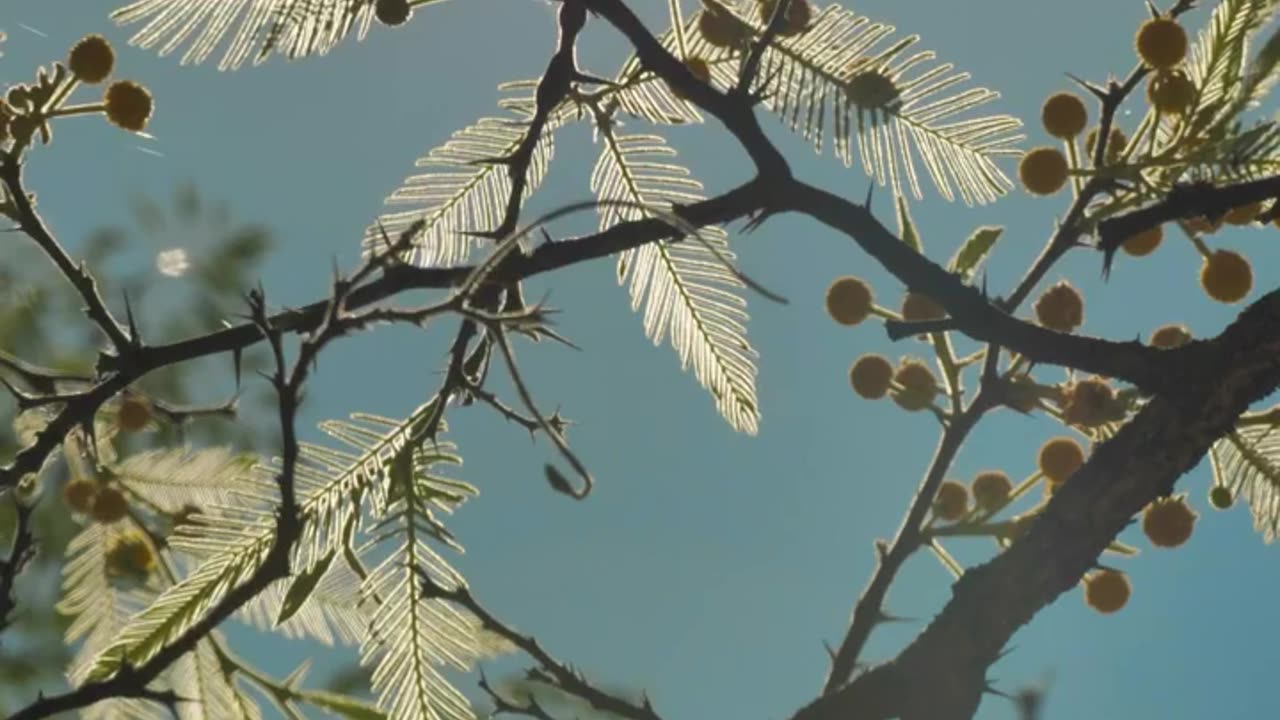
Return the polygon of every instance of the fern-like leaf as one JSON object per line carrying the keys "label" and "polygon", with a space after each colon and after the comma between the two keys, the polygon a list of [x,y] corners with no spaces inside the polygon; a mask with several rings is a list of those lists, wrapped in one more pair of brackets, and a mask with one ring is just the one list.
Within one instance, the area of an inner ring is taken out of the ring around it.
{"label": "fern-like leaf", "polygon": [[[922,197],[916,155],[940,195],[951,201],[957,194],[967,204],[986,204],[1005,194],[1013,184],[996,163],[999,157],[1019,155],[1021,121],[1009,115],[972,116],[971,112],[999,98],[999,93],[985,88],[961,88],[971,77],[948,63],[936,64],[934,52],[914,49],[920,37],[913,35],[891,40],[895,27],[871,21],[833,3],[817,14],[805,34],[779,39],[764,53],[759,71],[766,104],[792,130],[822,150],[829,134],[836,155],[849,167],[856,152],[866,173],[901,196],[905,187],[918,199]],[[702,37],[690,37],[690,53],[708,59],[714,81],[723,88],[737,82],[741,54],[710,46]],[[759,33],[762,28],[754,0],[739,0],[734,11],[739,22]]]}
{"label": "fern-like leaf", "polygon": [[212,447],[195,450],[187,447],[151,449],[132,455],[110,469],[115,478],[132,492],[140,496],[152,505],[168,512],[176,512],[191,504],[199,506],[231,503],[234,490],[243,485],[246,476],[256,461],[253,455],[237,454],[224,447]]}
{"label": "fern-like leaf", "polygon": [[251,58],[256,66],[275,52],[291,59],[328,53],[354,30],[362,40],[366,35],[374,18],[374,0],[136,0],[112,12],[112,18],[120,25],[142,25],[130,39],[130,43],[147,49],[156,48],[161,56],[166,56],[190,41],[182,57],[182,64],[205,62],[229,37],[218,66],[220,70],[236,70]]}
{"label": "fern-like leaf", "polygon": [[1280,433],[1275,425],[1249,425],[1239,427],[1232,433],[1216,442],[1211,449],[1210,457],[1216,483],[1230,489],[1233,496],[1244,497],[1250,506],[1255,529],[1263,535],[1264,542],[1271,543],[1280,535]]}
{"label": "fern-like leaf", "polygon": [[236,686],[234,677],[223,663],[214,644],[215,640],[221,643],[220,634],[214,633],[211,637],[198,643],[194,652],[184,656],[177,661],[171,673],[175,694],[189,701],[178,703],[177,710],[179,720],[261,720],[261,711],[249,695]]}
{"label": "fern-like leaf", "polygon": [[[212,506],[213,513],[202,514],[176,531],[169,544],[176,551],[204,559],[193,572],[166,590],[150,606],[130,619],[110,645],[97,654],[87,675],[98,680],[113,673],[123,663],[142,664],[195,623],[231,589],[243,583],[262,563],[275,537],[274,509],[277,502],[273,468],[263,466],[234,492],[234,504]],[[435,417],[435,400],[419,408],[409,420],[401,422],[370,415],[354,415],[351,422],[329,421],[320,426],[327,434],[358,450],[354,453],[312,444],[302,445],[295,481],[301,500],[302,534],[294,553],[293,566],[297,572],[310,566],[319,558],[342,544],[342,528],[357,509],[356,498],[365,493],[381,494],[380,481],[391,458],[421,434],[423,421]]]}
{"label": "fern-like leaf", "polygon": [[1271,20],[1280,3],[1276,0],[1222,0],[1215,8],[1209,23],[1192,46],[1188,65],[1189,73],[1199,89],[1199,94],[1190,114],[1190,127],[1203,129],[1231,122],[1268,86],[1266,77],[1247,78],[1250,37]]}
{"label": "fern-like leaf", "polygon": [[[718,410],[734,429],[754,435],[758,427],[759,414],[755,383],[755,352],[747,342],[745,300],[733,292],[744,285],[713,253],[694,238],[681,241],[652,243],[623,253],[619,259],[619,282],[629,279],[632,308],[637,311],[644,303],[644,329],[656,345],[669,335],[684,369],[692,365],[697,380],[715,396]],[[658,135],[616,135],[610,127],[601,130],[603,148],[591,179],[591,188],[601,200],[622,201],[668,211],[673,204],[702,200],[700,183],[689,177],[689,170],[666,161],[677,153]],[[643,218],[651,213],[634,206],[601,205],[601,229],[626,221]],[[727,234],[720,227],[706,227],[701,232],[702,239],[715,246],[729,259]]]}
{"label": "fern-like leaf", "polygon": [[[384,214],[375,225],[367,229],[364,240],[365,252],[377,252],[387,244],[383,232],[392,240],[415,222],[424,221],[426,225],[415,239],[413,250],[404,260],[419,267],[451,266],[465,262],[477,240],[462,233],[492,230],[502,222],[511,188],[507,165],[493,162],[511,155],[520,145],[528,128],[528,100],[505,104],[518,114],[514,117],[481,119],[477,123],[454,133],[451,140],[414,162],[423,172],[408,177],[386,200],[387,205],[412,205],[413,209]],[[554,115],[542,131],[526,176],[525,199],[538,187],[545,175],[554,151],[553,133],[559,120]]]}
{"label": "fern-like leaf", "polygon": [[[602,89],[599,98],[602,107],[615,107],[623,113],[657,124],[695,124],[703,122],[703,118],[694,104],[675,95],[667,84],[655,74],[643,68],[638,56],[633,54],[625,63],[616,78],[616,86]],[[673,53],[677,52],[678,43],[673,30],[669,30],[658,38]],[[697,15],[687,21],[684,34],[687,39],[696,36]]]}
{"label": "fern-like leaf", "polygon": [[361,585],[361,594],[377,607],[361,652],[361,664],[373,667],[372,683],[379,705],[391,720],[471,720],[476,716],[465,697],[445,679],[438,668],[447,664],[466,671],[483,652],[475,633],[475,625],[461,610],[438,598],[427,597],[420,575],[424,573],[445,587],[457,587],[464,580],[426,541],[440,538],[441,527],[433,510],[451,508],[468,486],[435,475],[432,466],[440,463],[461,464],[450,443],[432,443],[428,448],[408,448],[391,470],[392,499],[381,518],[376,544],[392,544],[392,550]]}
{"label": "fern-like leaf", "polygon": [[340,561],[335,561],[300,610],[285,622],[277,625],[276,620],[288,587],[288,583],[274,583],[247,605],[241,615],[249,623],[263,630],[273,631],[289,638],[311,638],[325,645],[354,645],[360,642],[370,616],[371,606],[361,601],[357,590],[362,580]]}

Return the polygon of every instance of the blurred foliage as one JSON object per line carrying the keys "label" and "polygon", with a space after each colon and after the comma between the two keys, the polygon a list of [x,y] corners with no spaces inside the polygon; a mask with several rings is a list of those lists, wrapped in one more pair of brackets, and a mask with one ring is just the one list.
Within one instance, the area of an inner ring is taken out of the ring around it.
{"label": "blurred foliage", "polygon": [[[132,204],[133,226],[96,228],[78,246],[72,238],[61,238],[97,277],[104,298],[122,318],[126,296],[143,337],[150,342],[170,342],[213,330],[242,309],[242,293],[256,282],[260,264],[273,244],[269,231],[260,226],[235,222],[225,206],[209,205],[192,184],[178,186],[168,207],[149,197],[137,197]],[[47,693],[64,685],[63,671],[74,651],[62,642],[69,620],[55,611],[66,544],[80,528],[61,501],[61,489],[67,478],[66,467],[52,467],[44,474],[44,487],[32,521],[40,552],[24,572],[15,624],[0,643],[0,715],[30,701],[38,688]],[[80,309],[79,299],[39,250],[19,236],[11,236],[0,262],[0,352],[40,366],[71,373],[91,374],[102,340]],[[157,370],[135,386],[149,397],[175,407],[217,405],[239,392],[238,405],[271,406],[275,400],[263,383],[237,384],[230,357],[216,357]],[[180,423],[161,422],[154,432],[120,434],[120,450],[124,453],[185,443],[197,447],[229,444],[241,450],[261,449],[275,433],[262,423],[215,414],[193,416]],[[10,462],[18,448],[13,426],[17,404],[6,393],[0,401],[0,463]],[[0,508],[0,551],[7,555],[13,523],[11,507]],[[266,354],[250,351],[242,357],[241,374],[266,367]],[[0,377],[23,389],[21,378],[0,363]]]}

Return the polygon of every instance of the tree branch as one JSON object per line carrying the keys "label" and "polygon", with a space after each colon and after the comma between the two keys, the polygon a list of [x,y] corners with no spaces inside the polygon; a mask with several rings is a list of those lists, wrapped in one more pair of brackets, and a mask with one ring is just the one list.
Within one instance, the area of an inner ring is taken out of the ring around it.
{"label": "tree branch", "polygon": [[590,703],[595,708],[615,715],[633,720],[661,720],[647,700],[640,706],[627,700],[598,689],[585,680],[581,674],[553,657],[534,638],[520,633],[497,618],[475,599],[466,585],[460,584],[451,589],[436,582],[427,573],[415,568],[424,586],[424,593],[429,597],[441,598],[461,605],[481,621],[486,629],[504,638],[539,663],[545,672],[545,676],[535,678],[551,684]]}
{"label": "tree branch", "polygon": [[1250,307],[1216,339],[1210,341],[1187,391],[1197,402],[1191,407],[1156,397],[1110,440],[1100,444],[1083,467],[1058,491],[1020,539],[993,560],[968,570],[953,586],[953,598],[939,615],[896,659],[873,668],[835,692],[817,700],[794,714],[791,720],[858,720],[900,717],[904,720],[947,720],[972,717],[985,686],[985,671],[999,656],[1014,633],[1046,605],[1076,585],[1084,573],[1095,566],[1096,558],[1150,501],[1170,493],[1177,479],[1200,462],[1213,443],[1231,430],[1236,419],[1252,404],[1280,388],[1280,291],[1272,291]]}
{"label": "tree branch", "polygon": [[118,354],[126,354],[138,339],[127,335],[114,318],[99,293],[94,279],[84,266],[75,263],[49,231],[36,212],[22,183],[22,164],[17,155],[9,152],[0,152],[0,179],[7,188],[19,227],[32,238],[81,296],[86,305],[85,311],[88,316],[109,339]]}

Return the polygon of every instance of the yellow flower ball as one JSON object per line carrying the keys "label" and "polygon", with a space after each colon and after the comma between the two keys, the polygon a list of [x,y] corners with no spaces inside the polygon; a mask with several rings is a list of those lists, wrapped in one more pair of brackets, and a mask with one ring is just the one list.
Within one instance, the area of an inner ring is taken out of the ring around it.
{"label": "yellow flower ball", "polygon": [[870,286],[861,279],[851,276],[845,276],[837,279],[828,287],[825,297],[826,310],[832,319],[840,325],[851,326],[859,324],[870,315],[873,304],[873,295]]}
{"label": "yellow flower ball", "polygon": [[1191,341],[1192,336],[1189,330],[1184,325],[1172,324],[1155,329],[1150,337],[1149,344],[1154,347],[1167,349],[1179,347]]}
{"label": "yellow flower ball", "polygon": [[1245,226],[1251,224],[1263,210],[1263,201],[1256,201],[1232,209],[1226,213],[1223,219],[1228,224],[1239,226]]}
{"label": "yellow flower ball", "polygon": [[85,514],[89,513],[93,506],[95,497],[97,493],[97,484],[92,481],[84,479],[78,479],[67,483],[63,489],[63,498],[66,505],[76,513]]}
{"label": "yellow flower ball", "polygon": [[1136,257],[1146,256],[1154,251],[1161,244],[1164,235],[1162,226],[1155,226],[1129,237],[1122,243],[1121,248],[1126,254]]}
{"label": "yellow flower ball", "polygon": [[1192,534],[1197,515],[1185,502],[1184,497],[1159,497],[1143,510],[1142,523],[1143,531],[1154,546],[1164,548],[1178,547],[1186,542]]}
{"label": "yellow flower ball", "polygon": [[894,380],[903,388],[894,395],[895,402],[904,409],[910,411],[919,411],[931,406],[938,392],[937,382],[929,368],[921,362],[913,360],[904,360],[895,373]]}
{"label": "yellow flower ball", "polygon": [[980,472],[973,480],[971,490],[977,507],[982,510],[989,511],[997,510],[1007,502],[1013,488],[1010,478],[1003,472],[995,470]]}
{"label": "yellow flower ball", "polygon": [[735,47],[741,44],[747,37],[745,29],[737,19],[725,13],[711,9],[706,9],[699,15],[698,24],[699,32],[710,45],[723,48]]}
{"label": "yellow flower ball", "polygon": [[156,568],[156,556],[147,540],[138,533],[129,533],[118,538],[108,549],[106,555],[106,569],[110,575],[136,581],[144,581]]}
{"label": "yellow flower ball", "polygon": [[1196,98],[1197,89],[1189,77],[1180,70],[1158,72],[1149,79],[1146,88],[1146,97],[1149,104],[1162,113],[1180,115],[1190,110]]}
{"label": "yellow flower ball", "polygon": [[945,480],[939,487],[933,503],[932,509],[935,516],[941,520],[948,522],[953,522],[962,518],[968,512],[969,495],[968,490],[964,484],[954,480]]}
{"label": "yellow flower ball", "polygon": [[126,395],[122,400],[117,415],[116,422],[119,429],[129,432],[136,432],[146,428],[152,417],[152,410],[151,403],[144,397],[136,395]]}
{"label": "yellow flower ball", "polygon": [[1140,27],[1135,36],[1135,48],[1138,56],[1144,64],[1158,70],[1169,69],[1182,62],[1188,52],[1188,38],[1184,29],[1174,19],[1161,17],[1147,20]]}
{"label": "yellow flower ball", "polygon": [[845,87],[845,93],[849,101],[861,109],[869,111],[886,108],[898,102],[901,96],[901,91],[892,80],[881,71],[873,70],[866,70],[858,73],[849,79]]}
{"label": "yellow flower ball", "polygon": [[894,369],[891,363],[881,355],[869,354],[860,357],[853,363],[850,369],[850,383],[855,392],[860,396],[867,399],[879,399],[884,397],[888,392],[894,373]]}
{"label": "yellow flower ball", "polygon": [[112,72],[115,59],[114,52],[109,42],[102,35],[92,34],[83,38],[74,45],[70,51],[67,66],[78,81],[88,84],[97,84],[106,79]]}
{"label": "yellow flower ball", "polygon": [[1079,135],[1087,125],[1088,115],[1085,104],[1079,96],[1069,92],[1060,92],[1048,97],[1041,109],[1041,119],[1046,132],[1053,137],[1066,140]]}
{"label": "yellow flower ball", "polygon": [[1025,189],[1033,195],[1047,196],[1058,192],[1067,182],[1069,170],[1067,159],[1058,149],[1049,147],[1038,147],[1024,154],[1018,165],[1018,176]]}
{"label": "yellow flower ball", "polygon": [[[1127,137],[1123,131],[1113,126],[1108,136],[1105,164],[1113,164],[1117,162],[1124,151],[1128,141]],[[1092,159],[1097,139],[1098,128],[1094,127],[1086,136],[1086,154]]]}
{"label": "yellow flower ball", "polygon": [[1087,575],[1084,581],[1085,586],[1084,590],[1085,602],[1091,607],[1102,614],[1110,614],[1116,612],[1125,606],[1131,595],[1131,586],[1126,576],[1113,570],[1103,570]]}
{"label": "yellow flower ball", "polygon": [[[807,0],[791,0],[788,6],[786,17],[778,34],[784,37],[799,35],[807,30],[812,17],[812,8]],[[779,0],[767,0],[758,4],[760,22],[763,27],[770,21]]]}
{"label": "yellow flower ball", "polygon": [[921,293],[909,292],[905,295],[901,308],[901,313],[904,320],[910,322],[915,322],[942,319],[946,317],[946,311],[938,303],[928,296]]}
{"label": "yellow flower ball", "polygon": [[1038,323],[1044,327],[1061,332],[1068,333],[1073,331],[1083,323],[1083,298],[1075,288],[1065,281],[1060,281],[1045,292],[1035,303],[1034,310]]}
{"label": "yellow flower ball", "polygon": [[103,99],[108,120],[120,128],[134,132],[142,132],[146,127],[154,109],[152,96],[146,88],[132,81],[117,81],[108,86]]}
{"label": "yellow flower ball", "polygon": [[1068,424],[1089,428],[1097,427],[1110,420],[1116,419],[1115,396],[1111,387],[1104,381],[1099,378],[1091,378],[1071,384],[1065,394],[1065,401],[1063,405],[1063,420]]}
{"label": "yellow flower ball", "polygon": [[1221,303],[1231,304],[1239,301],[1248,295],[1252,287],[1253,279],[1251,266],[1248,260],[1238,253],[1228,250],[1216,250],[1205,260],[1200,273],[1200,284],[1209,297]]}
{"label": "yellow flower ball", "polygon": [[101,488],[95,498],[90,513],[94,520],[103,524],[109,524],[117,522],[127,516],[128,508],[128,501],[119,489],[112,487]]}
{"label": "yellow flower ball", "polygon": [[1230,508],[1234,502],[1234,498],[1230,490],[1226,486],[1216,485],[1211,490],[1209,496],[1211,505],[1218,510],[1225,510]]}
{"label": "yellow flower ball", "polygon": [[1080,444],[1070,437],[1063,436],[1051,439],[1040,448],[1038,455],[1038,469],[1051,483],[1060,484],[1069,479],[1085,462],[1084,452]]}
{"label": "yellow flower ball", "polygon": [[412,9],[406,0],[375,0],[375,15],[379,22],[390,27],[394,27],[402,25],[408,21],[412,15]]}

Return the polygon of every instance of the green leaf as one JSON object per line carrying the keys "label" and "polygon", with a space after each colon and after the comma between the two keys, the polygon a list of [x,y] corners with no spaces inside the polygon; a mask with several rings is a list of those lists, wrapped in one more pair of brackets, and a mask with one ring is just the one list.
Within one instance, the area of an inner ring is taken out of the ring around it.
{"label": "green leaf", "polygon": [[961,276],[962,281],[968,282],[978,267],[990,252],[1005,228],[997,226],[981,226],[974,231],[961,247],[950,262],[950,270]]}
{"label": "green leaf", "polygon": [[306,603],[329,568],[336,554],[336,548],[330,550],[319,561],[296,576],[289,588],[282,603],[276,621],[277,626],[284,623],[296,613]]}
{"label": "green leaf", "polygon": [[899,234],[903,242],[910,246],[918,252],[923,254],[922,243],[920,237],[910,216],[906,200],[900,194],[897,198],[897,216],[899,228]]}

